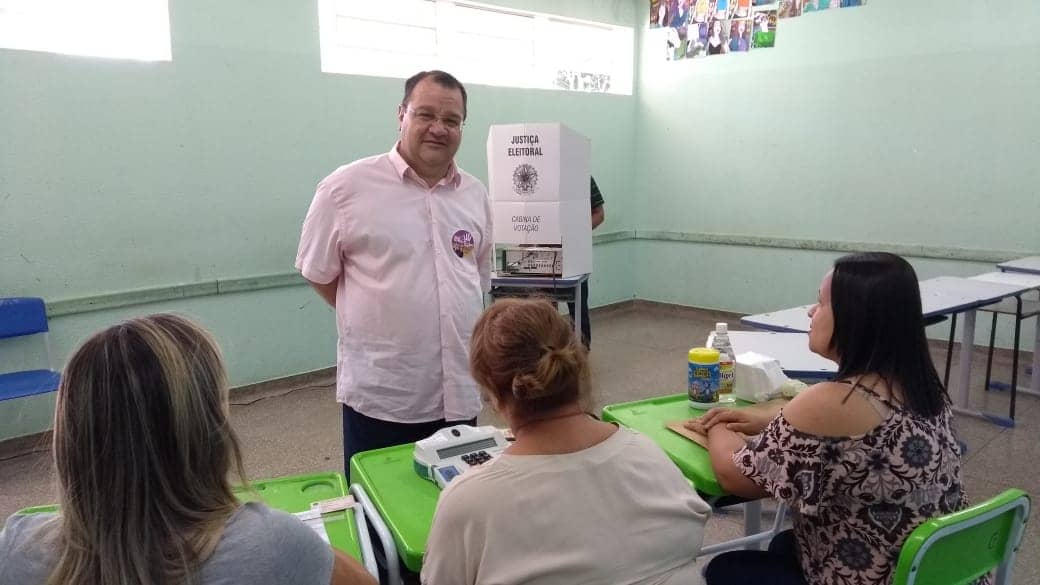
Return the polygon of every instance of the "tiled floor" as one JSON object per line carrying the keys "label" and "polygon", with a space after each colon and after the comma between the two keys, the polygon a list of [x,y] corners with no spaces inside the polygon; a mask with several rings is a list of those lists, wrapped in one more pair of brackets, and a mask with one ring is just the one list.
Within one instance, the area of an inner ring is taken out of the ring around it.
{"label": "tiled floor", "polygon": [[[742,329],[735,315],[641,304],[634,307],[594,312],[592,365],[596,406],[682,391],[685,385],[686,349],[703,341],[717,319],[728,321],[733,329]],[[265,390],[237,396],[232,412],[234,424],[244,444],[247,472],[256,478],[338,469],[342,458],[339,409],[335,406],[331,375],[306,385],[269,385]],[[982,420],[960,417],[956,427],[968,447],[964,469],[968,493],[973,501],[990,497],[1009,487],[1020,487],[1035,496],[1040,495],[1040,398],[1019,396],[1015,428],[1006,429]],[[55,501],[47,445],[41,445],[41,451],[0,461],[0,519],[25,506]],[[1040,518],[1035,513],[1016,561],[1014,584],[1040,583]],[[976,349],[972,390],[976,405],[1000,413],[1007,413],[1007,394],[981,391],[986,356]],[[717,514],[709,522],[706,543],[733,538],[742,533],[742,514],[739,509]],[[994,379],[1009,380],[1010,360],[998,354]],[[933,353],[940,365],[945,356],[937,344]],[[495,421],[491,415],[483,415],[481,421]]]}

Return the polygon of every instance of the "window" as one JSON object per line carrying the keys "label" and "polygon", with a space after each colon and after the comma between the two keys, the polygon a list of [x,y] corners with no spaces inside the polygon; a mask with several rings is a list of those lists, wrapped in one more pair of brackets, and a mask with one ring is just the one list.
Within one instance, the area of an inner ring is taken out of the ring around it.
{"label": "window", "polygon": [[76,55],[156,61],[171,61],[171,48],[167,0],[0,0],[0,48],[50,52]]}
{"label": "window", "polygon": [[632,28],[563,18],[550,15],[447,0],[319,0],[322,71],[329,72],[405,78],[420,70],[436,68],[451,72],[464,82],[503,86],[624,94],[632,93],[634,38]]}

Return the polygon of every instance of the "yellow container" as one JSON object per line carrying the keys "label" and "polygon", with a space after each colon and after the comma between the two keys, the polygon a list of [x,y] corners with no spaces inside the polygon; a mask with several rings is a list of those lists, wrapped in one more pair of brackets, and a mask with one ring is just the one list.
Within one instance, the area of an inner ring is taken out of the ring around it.
{"label": "yellow container", "polygon": [[691,407],[702,409],[711,408],[719,403],[720,378],[719,351],[714,349],[699,347],[690,349],[688,353],[688,396]]}

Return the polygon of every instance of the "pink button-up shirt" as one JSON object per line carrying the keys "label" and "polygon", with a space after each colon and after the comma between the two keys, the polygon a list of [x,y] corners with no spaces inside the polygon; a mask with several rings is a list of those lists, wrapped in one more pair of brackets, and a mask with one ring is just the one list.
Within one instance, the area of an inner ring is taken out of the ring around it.
{"label": "pink button-up shirt", "polygon": [[485,186],[453,165],[447,176],[431,189],[406,163],[395,147],[389,153],[362,159],[339,168],[319,183],[304,224],[295,265],[307,280],[324,285],[338,278],[336,309],[338,333],[337,400],[367,416],[387,421],[413,423],[440,419],[459,420],[476,417],[481,407],[477,387],[469,373],[468,350],[472,329],[483,308],[483,294],[489,289],[493,247],[490,203]]}

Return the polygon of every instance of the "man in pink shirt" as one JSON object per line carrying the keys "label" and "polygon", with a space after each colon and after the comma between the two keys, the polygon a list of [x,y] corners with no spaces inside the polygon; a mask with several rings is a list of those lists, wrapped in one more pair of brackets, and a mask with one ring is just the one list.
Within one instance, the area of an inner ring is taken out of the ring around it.
{"label": "man in pink shirt", "polygon": [[454,156],[460,146],[467,105],[466,89],[449,73],[428,70],[406,80],[404,97],[398,109],[399,140],[390,151],[342,166],[320,182],[303,225],[296,266],[324,300],[335,308],[339,338],[337,356],[337,401],[342,404],[345,470],[353,453],[422,439],[445,426],[462,423],[474,424],[481,405],[476,385],[469,374],[468,349],[472,328],[483,309],[484,293],[489,289],[492,254],[491,207],[485,186],[455,165]]}

